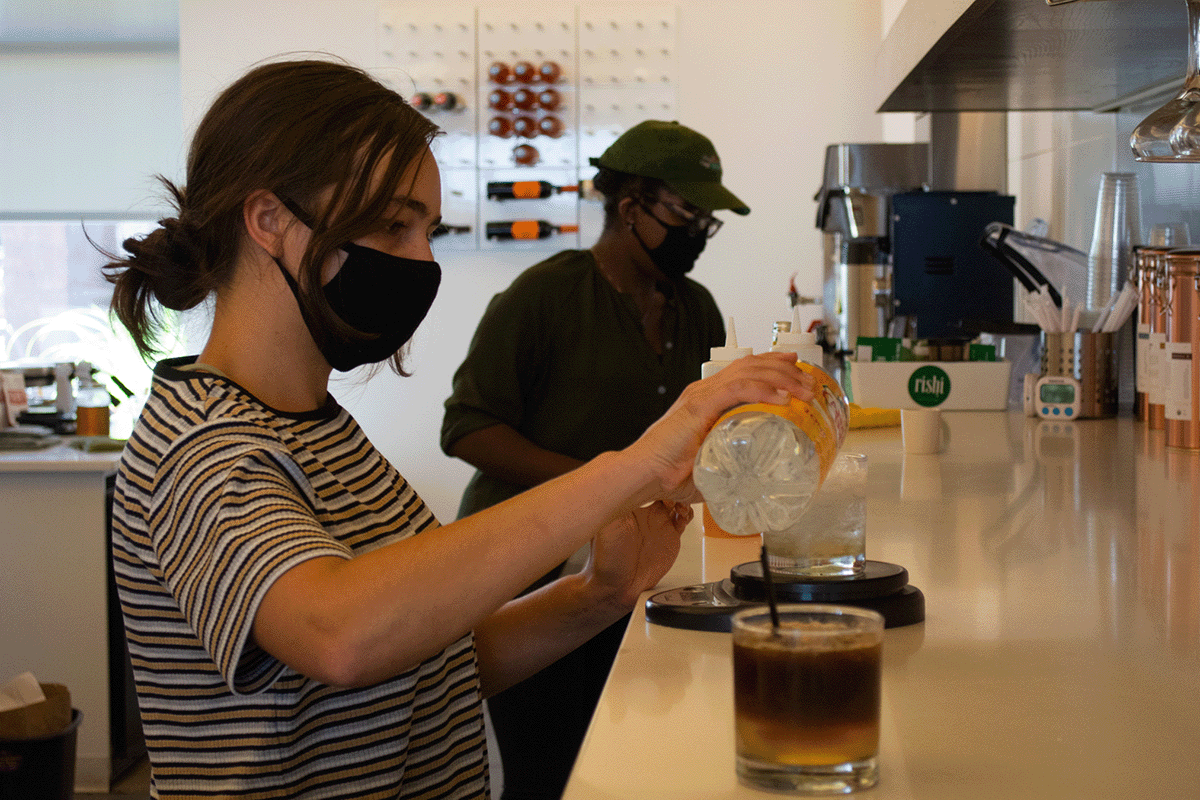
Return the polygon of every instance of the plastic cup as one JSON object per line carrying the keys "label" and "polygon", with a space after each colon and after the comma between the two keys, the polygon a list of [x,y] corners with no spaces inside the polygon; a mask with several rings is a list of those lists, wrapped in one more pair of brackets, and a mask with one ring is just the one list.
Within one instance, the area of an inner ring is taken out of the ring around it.
{"label": "plastic cup", "polygon": [[1093,236],[1088,261],[1087,306],[1088,311],[1099,311],[1120,291],[1133,265],[1133,245],[1141,243],[1141,218],[1137,176],[1133,173],[1104,172],[1098,194]]}
{"label": "plastic cup", "polygon": [[931,455],[940,452],[943,442],[943,424],[940,408],[913,408],[911,409],[901,409],[901,420],[903,447],[905,454],[922,455]]}

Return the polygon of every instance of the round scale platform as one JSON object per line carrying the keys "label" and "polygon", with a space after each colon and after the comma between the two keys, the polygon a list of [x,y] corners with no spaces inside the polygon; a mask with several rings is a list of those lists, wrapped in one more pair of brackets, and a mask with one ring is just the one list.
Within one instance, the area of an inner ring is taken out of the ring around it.
{"label": "round scale platform", "polygon": [[[803,577],[771,574],[775,595],[779,603],[821,603],[850,605],[872,609],[882,614],[889,629],[924,621],[924,598],[919,589],[908,584],[908,571],[899,565],[867,560],[862,576]],[[651,622],[669,627],[726,632],[730,630],[732,614],[744,607],[767,604],[766,587],[760,562],[754,561],[735,566],[727,579],[710,583],[679,587],[654,594],[646,602],[646,617]]]}

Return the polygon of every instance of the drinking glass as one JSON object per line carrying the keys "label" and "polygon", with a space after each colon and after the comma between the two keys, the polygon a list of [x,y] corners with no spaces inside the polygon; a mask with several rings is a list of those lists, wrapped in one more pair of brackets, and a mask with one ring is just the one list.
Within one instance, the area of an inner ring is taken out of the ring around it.
{"label": "drinking glass", "polygon": [[774,627],[769,609],[761,606],[737,612],[732,623],[735,729],[737,772],[740,782],[756,789],[779,792],[818,794],[841,794],[871,787],[877,783],[881,696],[881,660],[884,623],[882,615],[864,608],[811,604],[792,604],[778,607],[779,627]]}
{"label": "drinking glass", "polygon": [[780,531],[764,531],[763,538],[771,569],[780,574],[800,576],[851,576],[863,574],[865,567],[865,496],[868,458],[863,454],[841,453],[835,459],[824,481],[815,493],[795,525]]}

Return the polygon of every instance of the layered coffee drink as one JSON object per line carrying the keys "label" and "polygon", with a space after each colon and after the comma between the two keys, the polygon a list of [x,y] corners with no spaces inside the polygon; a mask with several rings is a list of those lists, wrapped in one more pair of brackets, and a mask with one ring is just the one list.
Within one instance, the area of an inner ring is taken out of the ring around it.
{"label": "layered coffee drink", "polygon": [[876,782],[881,700],[882,619],[872,611],[841,607],[796,605],[780,608],[780,628],[773,628],[767,609],[739,613],[734,625],[733,662],[736,738],[739,777],[748,785],[771,790],[841,793],[869,787]]}

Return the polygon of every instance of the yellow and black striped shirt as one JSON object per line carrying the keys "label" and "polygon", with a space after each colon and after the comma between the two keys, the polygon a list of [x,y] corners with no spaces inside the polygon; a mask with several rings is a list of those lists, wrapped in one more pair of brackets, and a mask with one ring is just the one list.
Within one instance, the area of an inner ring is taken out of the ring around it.
{"label": "yellow and black striped shirt", "polygon": [[315,413],[287,414],[270,409],[225,377],[189,370],[193,358],[167,360],[156,366],[153,390],[125,450],[117,477],[113,525],[113,558],[151,766],[155,798],[488,798],[489,780],[474,642],[470,635],[390,681],[364,689],[335,689],[300,675],[257,647],[249,635],[260,599],[276,578],[303,560],[327,555],[347,558],[438,525],[423,501],[372,445],[350,415],[331,398]]}

